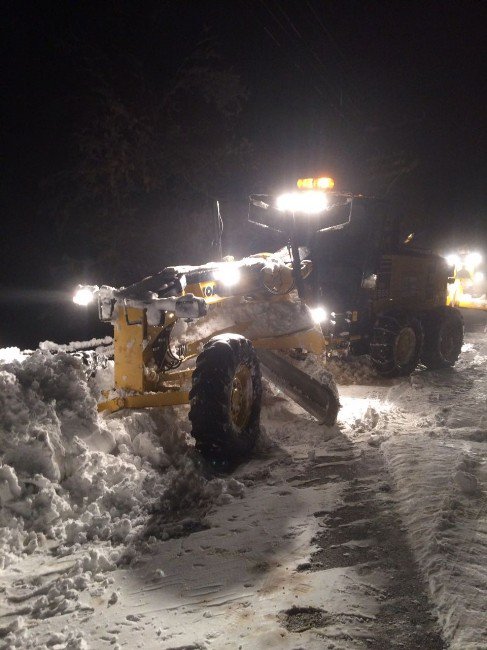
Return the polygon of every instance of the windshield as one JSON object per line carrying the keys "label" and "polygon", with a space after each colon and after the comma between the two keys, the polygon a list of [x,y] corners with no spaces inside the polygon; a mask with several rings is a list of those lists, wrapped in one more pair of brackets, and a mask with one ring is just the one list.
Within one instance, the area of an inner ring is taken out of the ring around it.
{"label": "windshield", "polygon": [[294,214],[280,211],[275,208],[275,197],[264,195],[254,195],[250,198],[249,221],[263,227],[285,233],[295,230],[301,237],[330,227],[336,227],[348,223],[350,219],[350,213],[352,205],[352,198],[348,195],[330,194],[331,207],[318,214]]}

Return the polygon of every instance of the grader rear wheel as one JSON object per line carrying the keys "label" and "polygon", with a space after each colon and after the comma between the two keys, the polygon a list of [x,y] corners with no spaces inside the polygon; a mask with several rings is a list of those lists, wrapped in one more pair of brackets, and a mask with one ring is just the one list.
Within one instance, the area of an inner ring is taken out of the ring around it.
{"label": "grader rear wheel", "polygon": [[460,313],[457,309],[450,307],[441,307],[430,312],[426,315],[423,321],[423,325],[425,332],[425,339],[420,361],[429,369],[439,369],[453,366],[458,359],[463,344],[464,330],[462,317]]}
{"label": "grader rear wheel", "polygon": [[420,321],[413,316],[404,314],[388,314],[379,317],[374,327],[372,341],[370,347],[370,355],[373,366],[380,375],[389,377],[406,376],[411,374],[418,364],[423,340],[423,333]]}
{"label": "grader rear wheel", "polygon": [[196,441],[196,447],[206,459],[221,462],[235,462],[247,456],[254,446],[260,431],[260,416],[262,389],[260,367],[255,351],[250,341],[239,335],[226,334],[215,337],[205,344],[202,352],[197,359],[190,396],[190,409],[189,418],[192,423],[192,434]]}

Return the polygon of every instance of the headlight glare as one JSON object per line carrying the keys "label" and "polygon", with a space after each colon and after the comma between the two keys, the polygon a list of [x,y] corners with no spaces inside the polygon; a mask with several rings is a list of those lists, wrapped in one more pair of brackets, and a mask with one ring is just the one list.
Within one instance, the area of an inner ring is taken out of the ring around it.
{"label": "headlight glare", "polygon": [[73,297],[73,302],[78,305],[82,306],[86,306],[93,302],[94,298],[94,294],[98,287],[80,285],[76,291]]}
{"label": "headlight glare", "polygon": [[324,192],[316,191],[302,191],[282,194],[276,198],[276,209],[282,212],[310,214],[317,214],[327,209],[328,205],[328,198]]}
{"label": "headlight glare", "polygon": [[214,279],[218,282],[222,284],[223,286],[230,287],[238,284],[241,278],[241,274],[240,270],[236,265],[232,264],[226,264],[221,266],[218,270],[214,272]]}
{"label": "headlight glare", "polygon": [[482,258],[481,254],[477,252],[472,252],[474,253],[469,253],[466,257],[466,263],[470,266],[476,266],[482,262]]}
{"label": "headlight glare", "polygon": [[310,310],[311,316],[314,322],[314,323],[318,324],[323,322],[327,320],[328,315],[326,311],[323,307],[319,306],[320,307],[310,308]]}
{"label": "headlight glare", "polygon": [[450,254],[445,257],[445,258],[449,266],[453,266],[455,267],[459,266],[460,262],[460,258],[459,255],[455,254]]}

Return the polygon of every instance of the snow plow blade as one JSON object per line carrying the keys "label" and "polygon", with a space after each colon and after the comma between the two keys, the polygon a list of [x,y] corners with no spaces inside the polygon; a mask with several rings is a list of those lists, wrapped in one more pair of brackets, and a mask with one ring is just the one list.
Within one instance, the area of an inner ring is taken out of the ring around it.
{"label": "snow plow blade", "polygon": [[313,378],[280,356],[269,350],[259,349],[257,353],[264,377],[281,389],[284,393],[315,418],[319,423],[331,426],[335,424],[340,404],[335,383],[331,375],[329,375],[329,386]]}

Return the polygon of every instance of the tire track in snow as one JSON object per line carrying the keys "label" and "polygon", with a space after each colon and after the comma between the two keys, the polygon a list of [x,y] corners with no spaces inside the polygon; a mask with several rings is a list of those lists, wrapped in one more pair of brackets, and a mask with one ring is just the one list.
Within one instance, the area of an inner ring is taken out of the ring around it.
{"label": "tire track in snow", "polygon": [[[344,504],[332,512],[316,512],[315,516],[320,520],[323,529],[314,540],[319,549],[312,555],[309,563],[301,565],[300,570],[306,572],[326,572],[337,568],[350,567],[356,569],[356,589],[364,591],[378,603],[377,615],[369,617],[346,610],[338,614],[312,609],[288,610],[285,622],[288,629],[299,632],[309,627],[317,628],[323,637],[341,645],[335,647],[363,647],[378,650],[407,649],[439,650],[445,647],[429,605],[424,582],[420,575],[407,540],[407,536],[396,512],[390,482],[380,450],[343,440],[339,449],[348,449],[347,459],[332,457],[316,457],[316,463],[305,476],[300,477],[304,484],[313,481],[316,485],[338,480],[348,482],[343,495]],[[374,586],[372,576],[378,573],[386,577],[382,587]]]}

